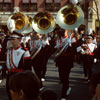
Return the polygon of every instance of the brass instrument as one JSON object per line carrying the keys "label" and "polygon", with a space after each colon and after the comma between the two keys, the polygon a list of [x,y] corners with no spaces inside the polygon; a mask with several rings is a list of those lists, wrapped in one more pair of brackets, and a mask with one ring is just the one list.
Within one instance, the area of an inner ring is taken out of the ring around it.
{"label": "brass instrument", "polygon": [[[58,12],[56,19],[58,21],[56,21],[59,26],[64,29],[71,30],[72,30],[78,27],[83,23],[84,19],[84,14],[82,10],[79,6],[71,4],[69,4],[61,8]],[[68,33],[69,37],[65,43],[64,41],[64,44],[60,50],[55,56],[55,60],[56,59],[62,54],[62,52],[70,46],[71,46],[71,32]]]}
{"label": "brass instrument", "polygon": [[65,49],[66,48],[67,50],[68,46],[68,43],[64,43],[66,44],[60,49],[60,51],[55,54],[55,57],[58,57]]}
{"label": "brass instrument", "polygon": [[82,10],[79,6],[71,4],[69,4],[63,7],[59,10],[56,18],[57,22],[57,23],[61,28],[65,29],[72,30],[78,27],[83,23],[84,19],[84,14]]}
{"label": "brass instrument", "polygon": [[54,47],[57,48],[61,47],[60,50],[58,48],[56,55],[55,53],[55,57],[61,56],[59,55],[63,53],[62,52],[70,46],[71,46],[71,36],[69,34],[69,37],[65,39],[65,41],[61,43],[62,44]]}
{"label": "brass instrument", "polygon": [[83,50],[87,50],[89,48],[86,46],[81,46]]}
{"label": "brass instrument", "polygon": [[40,12],[36,14],[33,19],[32,26],[34,30],[38,33],[42,34],[46,34],[53,31],[55,27],[56,24],[55,23],[54,19],[51,15],[50,13],[46,12]]}
{"label": "brass instrument", "polygon": [[32,24],[32,20],[33,20],[30,16],[26,16],[28,17],[28,25],[24,31],[21,33],[25,34],[29,33],[33,31]]}
{"label": "brass instrument", "polygon": [[42,48],[42,46],[41,44],[37,50],[36,50],[34,54],[32,52],[31,59],[34,59],[38,53],[39,53]]}
{"label": "brass instrument", "polygon": [[[11,26],[10,28],[11,21],[14,21],[14,23],[13,23],[15,27],[14,31],[18,32],[19,33],[23,32],[27,27],[28,25],[28,17],[24,14],[20,12],[16,12],[18,13],[15,13],[9,17],[8,21],[7,26],[11,33]],[[12,26],[13,26],[13,25],[12,24]]]}

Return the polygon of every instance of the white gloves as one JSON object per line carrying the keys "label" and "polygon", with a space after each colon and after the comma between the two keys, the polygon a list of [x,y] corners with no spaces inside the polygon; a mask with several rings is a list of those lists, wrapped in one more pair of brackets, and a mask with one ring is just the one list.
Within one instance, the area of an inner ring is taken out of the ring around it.
{"label": "white gloves", "polygon": [[96,57],[95,59],[94,57],[94,63],[98,62],[97,61]]}
{"label": "white gloves", "polygon": [[0,70],[3,68],[1,64],[0,66]]}
{"label": "white gloves", "polygon": [[13,19],[12,18],[9,24],[10,29],[11,33],[15,30],[15,23]]}
{"label": "white gloves", "polygon": [[71,0],[69,1],[73,4],[77,4],[78,2],[78,0]]}

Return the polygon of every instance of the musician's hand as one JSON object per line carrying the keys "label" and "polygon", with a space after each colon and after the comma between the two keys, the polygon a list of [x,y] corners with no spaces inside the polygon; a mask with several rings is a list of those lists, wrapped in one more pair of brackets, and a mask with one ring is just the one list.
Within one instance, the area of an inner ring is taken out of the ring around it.
{"label": "musician's hand", "polygon": [[80,54],[85,54],[84,50],[82,48],[80,52],[82,53]]}
{"label": "musician's hand", "polygon": [[82,49],[87,50],[88,48],[88,47],[83,45],[82,47],[81,45]]}
{"label": "musician's hand", "polygon": [[3,68],[2,65],[0,65],[0,73]]}
{"label": "musician's hand", "polygon": [[55,61],[52,63],[56,66],[54,67],[58,67],[56,65],[56,61]]}
{"label": "musician's hand", "polygon": [[67,42],[69,45],[70,47],[71,45],[71,39],[69,38],[68,37]]}
{"label": "musician's hand", "polygon": [[95,59],[94,57],[94,63],[98,62],[97,61],[96,57]]}

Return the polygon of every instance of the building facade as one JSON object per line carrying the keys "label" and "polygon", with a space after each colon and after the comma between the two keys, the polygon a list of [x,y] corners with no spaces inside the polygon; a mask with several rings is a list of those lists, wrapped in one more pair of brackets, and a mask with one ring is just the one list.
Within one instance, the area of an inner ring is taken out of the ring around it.
{"label": "building facade", "polygon": [[[14,8],[18,8],[20,12],[22,12],[32,17],[39,11],[45,11],[43,10],[49,11],[55,18],[58,11],[60,8],[70,2],[68,1],[70,0],[0,0],[0,27],[8,25],[7,24],[7,23],[9,16],[13,14]],[[93,1],[91,0],[92,1],[87,3],[86,1],[88,0],[83,0],[85,2],[81,4],[81,8],[83,9],[85,17],[84,20],[85,18],[83,25],[85,25],[87,29],[90,28],[91,28],[95,31],[98,30],[98,24],[97,15],[95,11],[90,11],[88,10],[89,6],[90,6],[95,9],[95,5]],[[99,2],[98,5],[100,5],[100,0],[97,1]],[[100,12],[100,9],[98,6],[99,10]],[[82,0],[78,0],[81,1],[82,1]]]}
{"label": "building facade", "polygon": [[88,7],[88,30],[90,28],[96,32],[98,33],[100,30],[100,6],[99,8],[100,4],[100,0],[93,0],[92,3],[92,5]]}

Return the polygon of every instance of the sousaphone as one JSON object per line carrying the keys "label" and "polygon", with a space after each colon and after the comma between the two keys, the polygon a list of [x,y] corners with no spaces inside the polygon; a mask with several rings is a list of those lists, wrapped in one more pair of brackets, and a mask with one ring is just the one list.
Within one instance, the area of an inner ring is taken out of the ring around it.
{"label": "sousaphone", "polygon": [[33,19],[32,24],[33,29],[38,33],[42,34],[46,34],[53,31],[55,27],[56,24],[55,23],[54,19],[49,12],[40,12],[36,14]]}
{"label": "sousaphone", "polygon": [[22,33],[27,27],[29,22],[28,21],[28,17],[24,14],[20,12],[17,12],[13,14],[9,17],[8,21],[7,26],[10,32],[11,32],[11,30],[14,26],[14,31],[19,32],[17,33]]}
{"label": "sousaphone", "polygon": [[33,31],[32,22],[33,19],[29,16],[27,16],[28,18],[28,25],[24,31],[21,33],[26,34],[31,33]]}
{"label": "sousaphone", "polygon": [[82,10],[79,6],[71,4],[69,4],[63,7],[58,11],[56,19],[57,23],[61,28],[69,30],[72,30],[78,27],[83,23],[84,19],[84,14]]}

